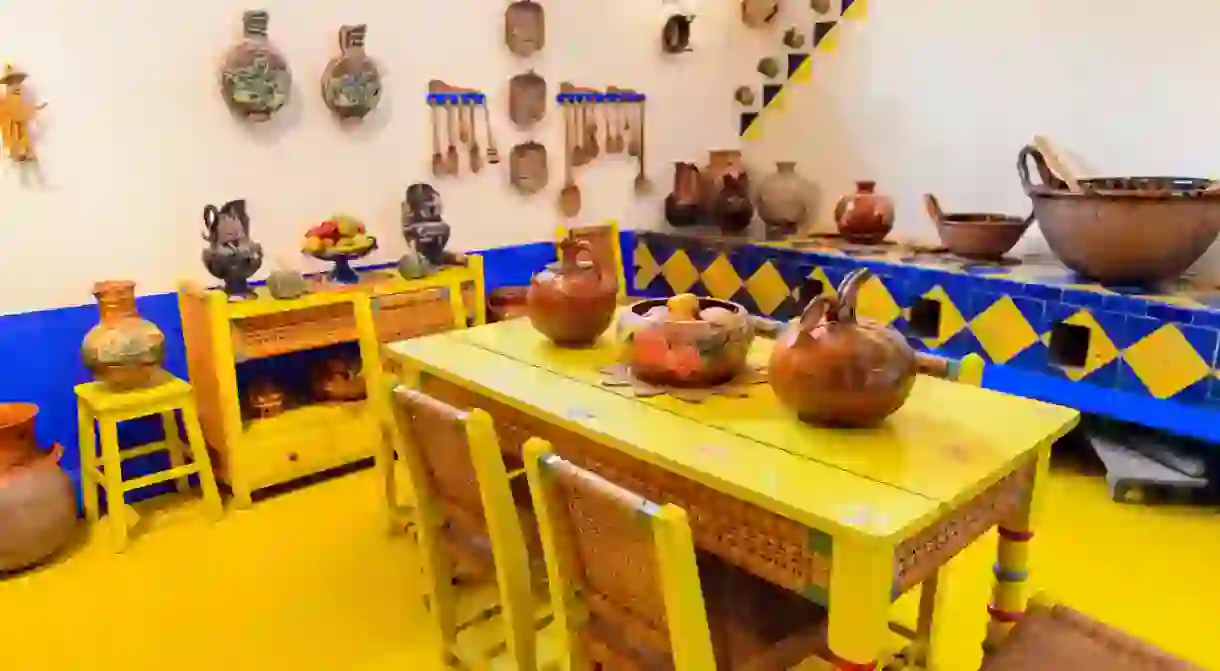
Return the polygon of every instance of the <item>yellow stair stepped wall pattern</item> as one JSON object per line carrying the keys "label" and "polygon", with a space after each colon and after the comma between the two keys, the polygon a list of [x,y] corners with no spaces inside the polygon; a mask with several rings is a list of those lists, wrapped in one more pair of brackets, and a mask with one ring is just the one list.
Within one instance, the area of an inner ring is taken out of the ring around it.
{"label": "yellow stair stepped wall pattern", "polygon": [[[1141,397],[1220,411],[1220,374],[1216,351],[1220,342],[1220,292],[1159,294],[1143,293],[1088,284],[1062,269],[1034,266],[975,266],[957,259],[904,261],[896,251],[819,249],[815,252],[793,249],[783,243],[755,244],[701,240],[690,236],[639,232],[634,253],[634,291],[641,296],[665,296],[686,292],[737,301],[754,313],[782,320],[792,319],[812,296],[833,293],[836,285],[851,269],[864,265],[875,273],[859,297],[859,314],[898,328],[916,348],[958,358],[974,351],[991,363],[1092,388],[1124,391]],[[1185,435],[1197,435],[1198,427],[1189,428]]]}
{"label": "yellow stair stepped wall pattern", "polygon": [[764,121],[768,116],[783,108],[783,99],[786,91],[794,85],[811,82],[813,69],[813,52],[831,53],[836,49],[840,30],[838,27],[843,20],[861,20],[867,16],[869,0],[840,0],[839,12],[835,14],[833,8],[825,14],[819,15],[805,44],[800,49],[789,49],[785,46],[782,54],[772,56],[780,66],[781,72],[774,78],[769,78],[762,74],[761,96],[757,97],[755,105],[749,106],[740,113],[739,135],[748,140],[760,139]]}

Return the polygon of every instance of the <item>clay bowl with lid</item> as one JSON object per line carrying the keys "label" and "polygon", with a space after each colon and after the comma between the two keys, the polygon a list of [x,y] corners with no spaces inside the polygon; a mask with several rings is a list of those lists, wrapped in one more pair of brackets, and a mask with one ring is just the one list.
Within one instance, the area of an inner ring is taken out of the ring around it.
{"label": "clay bowl with lid", "polygon": [[[1035,146],[1026,146],[1019,154],[1017,168],[1022,185],[1033,204],[1034,215],[1052,252],[1069,268],[1083,276],[1108,285],[1145,285],[1180,277],[1220,236],[1220,183],[1207,179],[1176,177],[1104,177],[1078,180],[1078,190],[1073,190],[1051,170],[1043,153]],[[1042,183],[1032,183],[1029,165],[1031,159]]]}
{"label": "clay bowl with lid", "polygon": [[942,243],[953,254],[969,259],[992,261],[999,260],[1015,246],[1033,221],[1033,215],[1023,218],[996,213],[971,212],[963,213],[945,213],[934,195],[927,193],[924,197],[926,210],[936,227]]}
{"label": "clay bowl with lid", "polygon": [[[616,334],[621,347],[622,361],[631,367],[633,375],[643,381],[658,385],[677,387],[709,387],[726,383],[743,372],[754,335],[753,326],[745,307],[730,301],[686,295],[669,299],[651,299],[639,301],[620,313]],[[688,303],[689,309],[677,310],[681,302]]]}

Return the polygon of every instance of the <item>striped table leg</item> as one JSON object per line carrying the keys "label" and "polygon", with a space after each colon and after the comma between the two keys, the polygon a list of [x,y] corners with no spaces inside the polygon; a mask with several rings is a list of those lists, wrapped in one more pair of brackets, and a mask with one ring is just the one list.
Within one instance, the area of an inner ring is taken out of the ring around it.
{"label": "striped table leg", "polygon": [[1033,535],[1031,531],[1019,531],[1002,525],[999,529],[998,561],[994,569],[996,582],[993,593],[993,601],[988,610],[990,617],[984,649],[989,652],[1001,642],[1011,628],[1020,618],[1024,611],[1025,597],[1024,585],[1028,577],[1029,542]]}

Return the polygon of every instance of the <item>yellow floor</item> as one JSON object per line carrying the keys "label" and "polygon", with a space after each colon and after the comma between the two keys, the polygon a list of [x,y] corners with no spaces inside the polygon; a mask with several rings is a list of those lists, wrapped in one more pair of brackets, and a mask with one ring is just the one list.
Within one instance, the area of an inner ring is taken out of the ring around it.
{"label": "yellow floor", "polygon": [[[435,668],[428,627],[417,603],[413,556],[406,541],[385,536],[380,525],[376,480],[365,470],[259,503],[251,511],[229,512],[219,524],[207,523],[192,506],[171,508],[122,555],[109,553],[103,532],[57,564],[0,582],[0,669],[7,671],[170,670],[427,671]],[[1051,484],[1050,513],[1035,541],[1035,583],[1072,603],[1209,668],[1220,669],[1220,647],[1215,644],[1220,586],[1215,567],[1220,553],[1220,522],[1212,510],[1114,505],[1107,500],[1102,480],[1058,471]],[[952,637],[944,643],[948,670],[977,668],[995,539],[988,537],[957,558],[950,569],[945,617]],[[905,599],[899,608],[908,615],[914,605]]]}

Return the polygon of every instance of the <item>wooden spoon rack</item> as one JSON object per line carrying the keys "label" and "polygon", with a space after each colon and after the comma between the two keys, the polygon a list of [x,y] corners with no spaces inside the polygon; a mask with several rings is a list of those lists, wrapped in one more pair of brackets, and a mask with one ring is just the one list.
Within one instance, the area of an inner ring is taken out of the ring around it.
{"label": "wooden spoon rack", "polygon": [[[484,148],[486,163],[499,164],[499,157],[493,137],[487,105],[487,96],[479,90],[453,86],[439,80],[433,80],[429,82],[426,103],[432,109],[432,172],[438,177],[459,175],[460,169],[459,146],[463,147],[468,157],[467,162],[471,173],[479,173],[484,163]],[[485,148],[479,144],[479,121],[482,117],[486,141]]]}
{"label": "wooden spoon rack", "polygon": [[639,174],[643,175],[645,95],[634,90],[611,86],[603,91],[562,82],[556,97],[556,103],[567,109],[566,118],[570,118],[573,129],[573,145],[570,150],[572,165],[578,167],[586,165],[603,154],[619,154],[625,152],[639,161]]}

